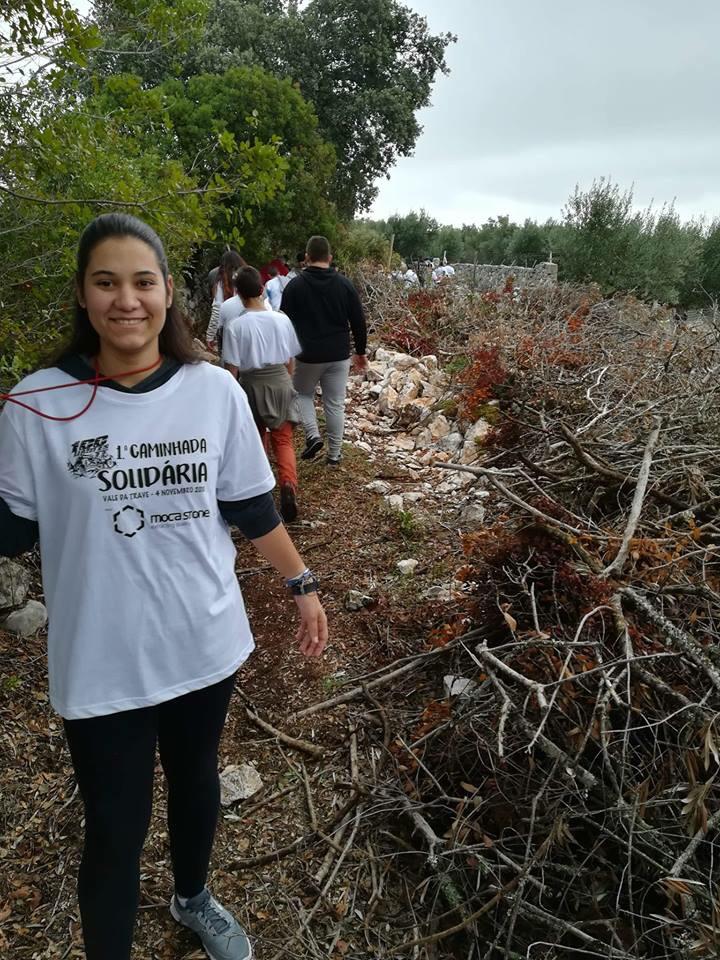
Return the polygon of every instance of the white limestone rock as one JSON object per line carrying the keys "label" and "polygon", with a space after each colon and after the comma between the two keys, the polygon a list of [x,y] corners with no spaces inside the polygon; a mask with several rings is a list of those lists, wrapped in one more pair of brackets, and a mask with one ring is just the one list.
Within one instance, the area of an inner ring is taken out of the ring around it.
{"label": "white limestone rock", "polygon": [[401,450],[406,451],[413,451],[415,448],[415,439],[405,434],[400,434],[396,436],[395,441],[396,446]]}
{"label": "white limestone rock", "polygon": [[432,414],[432,405],[435,401],[430,397],[417,397],[411,400],[407,400],[400,409],[400,419],[403,424],[409,426],[413,424],[421,424],[429,419]]}
{"label": "white limestone rock", "polygon": [[451,432],[440,439],[437,443],[437,449],[453,453],[457,452],[463,445],[463,438],[461,434],[457,432]]}
{"label": "white limestone rock", "polygon": [[463,507],[460,514],[460,521],[464,524],[480,525],[484,522],[486,514],[486,510],[483,504],[479,502],[471,502]]}
{"label": "white limestone rock", "polygon": [[25,601],[30,583],[30,573],[22,566],[6,558],[0,558],[0,610],[20,607]]}
{"label": "white limestone rock", "polygon": [[378,363],[369,363],[366,372],[366,378],[371,383],[378,383],[383,381],[387,374],[387,367]]}
{"label": "white limestone rock", "polygon": [[376,602],[373,597],[366,595],[359,591],[354,590],[350,590],[346,596],[344,603],[345,609],[349,612],[359,612],[364,609],[371,606]]}
{"label": "white limestone rock", "polygon": [[393,365],[397,371],[406,371],[418,366],[420,361],[416,358],[407,354],[400,354],[393,360]]}
{"label": "white limestone rock", "polygon": [[446,675],[443,680],[445,695],[448,697],[457,697],[461,699],[471,697],[480,689],[477,683],[467,678],[451,675]]}
{"label": "white limestone rock", "polygon": [[451,431],[450,425],[446,417],[443,414],[439,414],[432,419],[428,425],[430,431],[433,439],[436,441],[448,435]]}
{"label": "white limestone rock", "polygon": [[10,613],[0,624],[0,628],[10,633],[23,637],[28,637],[32,636],[46,625],[48,620],[47,610],[43,604],[34,600],[29,600],[23,607]]}
{"label": "white limestone rock", "polygon": [[413,576],[419,563],[417,559],[408,558],[397,562],[396,566],[403,576]]}
{"label": "white limestone rock", "polygon": [[220,775],[221,801],[222,806],[227,807],[240,800],[248,799],[260,790],[263,786],[263,782],[256,768],[251,764],[243,764],[239,765],[230,765],[225,768]]}
{"label": "white limestone rock", "polygon": [[397,391],[392,385],[386,385],[381,391],[378,396],[378,405],[380,410],[385,414],[396,413],[399,403],[399,396]]}
{"label": "white limestone rock", "polygon": [[374,480],[366,485],[364,488],[370,492],[382,495],[389,493],[391,489],[390,483],[380,480]]}
{"label": "white limestone rock", "polygon": [[426,450],[432,443],[432,435],[429,429],[425,427],[419,430],[415,436],[415,450]]}

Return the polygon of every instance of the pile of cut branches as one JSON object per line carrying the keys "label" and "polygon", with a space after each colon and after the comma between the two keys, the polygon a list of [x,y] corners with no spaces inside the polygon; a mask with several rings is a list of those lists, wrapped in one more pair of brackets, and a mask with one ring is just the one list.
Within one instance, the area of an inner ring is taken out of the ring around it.
{"label": "pile of cut branches", "polygon": [[[688,328],[665,310],[653,310],[634,300],[603,301],[592,291],[566,288],[526,294],[509,287],[501,294],[475,296],[445,291],[445,340],[467,341],[468,363],[461,375],[459,408],[470,420],[490,401],[499,412],[481,467],[445,466],[470,471],[492,492],[495,522],[464,537],[465,562],[457,575],[471,600],[464,613],[427,637],[427,652],[395,677],[366,678],[344,699],[366,704],[350,714],[361,745],[353,775],[357,805],[347,817],[343,862],[353,864],[355,899],[368,889],[372,923],[364,916],[369,945],[380,956],[496,958],[546,957],[681,958],[716,956],[720,950],[720,648],[720,525],[716,521],[720,497],[720,340],[714,328]],[[340,709],[341,695],[321,709]]]}

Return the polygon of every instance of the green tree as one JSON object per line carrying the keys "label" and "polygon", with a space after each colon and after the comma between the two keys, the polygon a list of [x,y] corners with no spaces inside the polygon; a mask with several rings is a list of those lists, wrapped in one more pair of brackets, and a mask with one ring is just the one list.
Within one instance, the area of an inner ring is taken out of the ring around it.
{"label": "green tree", "polygon": [[413,211],[402,217],[397,215],[390,217],[386,222],[387,236],[395,235],[394,249],[407,260],[416,260],[432,256],[435,248],[435,241],[439,228],[437,221],[428,214],[422,208],[419,212]]}
{"label": "green tree", "polygon": [[692,298],[697,303],[707,303],[708,298],[716,303],[720,301],[720,220],[716,220],[711,225],[702,247],[697,283],[693,285]]}
{"label": "green tree", "polygon": [[114,91],[116,107],[108,115],[102,98],[70,111],[60,110],[26,130],[24,141],[5,150],[6,175],[0,191],[0,377],[12,379],[47,355],[65,333],[72,297],[73,259],[79,233],[96,214],[110,210],[128,210],[153,225],[165,242],[172,269],[179,275],[196,248],[212,237],[212,223],[223,198],[245,189],[247,207],[260,206],[281,186],[285,166],[273,144],[235,144],[228,148],[238,155],[233,168],[237,180],[217,171],[202,177],[185,169],[181,159],[170,156],[174,135],[156,99],[155,110],[149,96],[134,100],[138,88],[131,78],[113,78],[117,85],[125,84],[125,106],[118,106],[118,91]]}
{"label": "green tree", "polygon": [[524,225],[516,229],[510,238],[507,248],[508,262],[522,266],[533,266],[538,263],[545,262],[548,258],[550,250],[548,230],[531,220],[526,219]]}
{"label": "green tree", "polygon": [[440,258],[447,257],[448,262],[454,263],[460,262],[463,246],[461,234],[457,227],[446,225],[442,225],[439,229],[435,238],[432,249],[432,255]]}
{"label": "green tree", "polygon": [[304,247],[307,237],[317,232],[335,238],[336,212],[326,198],[326,190],[335,170],[335,150],[320,137],[317,118],[311,107],[288,81],[279,80],[257,67],[229,69],[223,76],[207,74],[190,78],[187,82],[168,81],[159,89],[184,164],[206,178],[219,169],[227,177],[238,173],[234,168],[242,156],[236,147],[262,143],[272,145],[283,166],[283,182],[264,203],[250,207],[245,201],[247,185],[224,199],[214,218],[215,232],[244,247],[256,261]]}
{"label": "green tree", "polygon": [[618,272],[617,285],[636,292],[645,299],[674,304],[679,302],[692,274],[697,272],[696,267],[700,260],[702,248],[702,234],[695,224],[682,225],[673,206],[664,207],[657,215],[651,208],[633,217],[630,250],[623,270]]}
{"label": "green tree", "polygon": [[607,292],[622,286],[633,240],[638,231],[638,226],[632,222],[632,190],[625,191],[605,178],[593,182],[589,190],[583,193],[577,186],[563,211],[563,231],[556,237],[559,241],[558,259],[562,278],[582,282],[595,281]]}
{"label": "green tree", "polygon": [[146,86],[156,86],[169,77],[183,75],[186,59],[202,40],[212,0],[93,0],[92,15],[102,37],[102,43],[92,56],[85,86],[117,73],[131,73],[140,77]]}
{"label": "green tree", "polygon": [[[312,0],[301,7],[289,0],[214,0],[206,18],[202,40],[191,44],[179,67],[172,42],[150,44],[125,11],[143,6],[146,0],[98,0],[96,11],[107,39],[105,50],[95,58],[99,73],[133,70],[149,87],[181,70],[184,78],[208,72],[223,73],[231,67],[259,65],[279,78],[289,78],[316,110],[323,138],[334,145],[338,160],[337,170],[328,188],[342,215],[349,217],[369,206],[376,194],[375,180],[389,170],[399,156],[410,155],[421,130],[415,113],[429,103],[431,88],[438,71],[446,73],[445,50],[453,38],[448,34],[431,35],[425,19],[397,0]],[[122,50],[121,63],[108,53],[111,47]],[[177,0],[189,4],[205,0]]]}
{"label": "green tree", "polygon": [[287,31],[283,69],[298,82],[305,97],[314,104],[325,136],[335,145],[340,161],[333,193],[344,216],[367,209],[376,195],[375,180],[390,169],[399,157],[410,155],[421,131],[415,112],[428,105],[433,82],[438,71],[447,72],[444,51],[453,38],[449,34],[431,35],[426,20],[396,0],[312,0],[296,18],[304,29]]}
{"label": "green tree", "polygon": [[100,43],[97,29],[83,22],[73,4],[66,0],[4,0],[0,22],[0,83],[8,83],[24,79],[29,71],[35,72],[40,68],[35,58],[41,57],[45,65],[51,64],[59,58],[70,59],[81,65],[85,64],[87,51]]}
{"label": "green tree", "polygon": [[390,245],[388,237],[370,221],[354,221],[347,225],[341,225],[338,231],[338,236],[335,249],[335,261],[344,268],[365,260],[387,269],[390,258]]}

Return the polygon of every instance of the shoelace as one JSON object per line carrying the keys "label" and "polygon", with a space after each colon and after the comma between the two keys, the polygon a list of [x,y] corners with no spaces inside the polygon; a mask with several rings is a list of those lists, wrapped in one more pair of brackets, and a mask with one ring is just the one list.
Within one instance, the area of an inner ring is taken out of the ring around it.
{"label": "shoelace", "polygon": [[230,926],[230,922],[220,912],[219,907],[211,897],[209,897],[202,906],[199,911],[200,918],[212,929],[214,933],[221,934],[225,932]]}

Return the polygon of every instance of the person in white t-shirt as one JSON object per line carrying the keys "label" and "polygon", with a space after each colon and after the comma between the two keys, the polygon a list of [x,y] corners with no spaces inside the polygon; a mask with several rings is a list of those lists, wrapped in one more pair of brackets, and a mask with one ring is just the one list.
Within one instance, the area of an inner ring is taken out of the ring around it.
{"label": "person in white t-shirt", "polygon": [[[232,281],[234,293],[221,304],[217,326],[217,340],[220,347],[218,351],[222,356],[222,339],[224,335],[224,331],[231,321],[241,316],[245,313],[246,309],[240,297],[236,291],[235,284],[235,278],[237,271],[234,271]],[[263,292],[264,308],[270,310],[270,303],[265,291]]]}
{"label": "person in white t-shirt", "polygon": [[25,378],[0,414],[0,555],[16,555],[39,540],[45,596],[49,611],[48,659],[51,703],[62,717],[85,813],[85,840],[78,889],[87,960],[129,960],[138,905],[140,856],[151,813],[156,743],[167,779],[170,850],[175,883],[170,912],[177,921],[197,933],[210,956],[226,960],[250,960],[250,940],[233,916],[211,896],[205,885],[219,807],[217,752],[236,673],[254,645],[235,571],[235,553],[228,526],[234,522],[287,581],[301,616],[296,636],[303,655],[321,656],[327,641],[327,621],[316,591],[318,583],[300,558],[276,512],[270,492],[275,483],[244,392],[227,371],[196,359],[189,332],[173,301],[173,283],[160,239],[146,224],[123,213],[100,216],[85,229],[78,248],[76,313],[72,341],[56,365]]}
{"label": "person in white t-shirt", "polygon": [[222,333],[221,311],[224,304],[233,294],[233,277],[235,272],[247,264],[236,250],[228,249],[223,254],[214,282],[213,297],[210,320],[206,332],[206,342],[210,350],[221,352]]}
{"label": "person in white t-shirt", "polygon": [[246,311],[226,326],[223,344],[223,361],[226,368],[236,377],[247,394],[251,409],[266,451],[271,445],[277,465],[280,485],[281,515],[287,523],[296,519],[298,478],[293,435],[294,425],[300,421],[297,397],[291,378],[294,368],[294,359],[302,350],[293,326],[286,314],[266,309],[260,273],[255,268],[245,267],[235,275],[234,283]]}
{"label": "person in white t-shirt", "polygon": [[272,311],[279,311],[282,298],[282,294],[287,282],[286,278],[280,276],[276,267],[268,267],[268,274],[271,278],[265,286],[265,293],[268,299]]}

